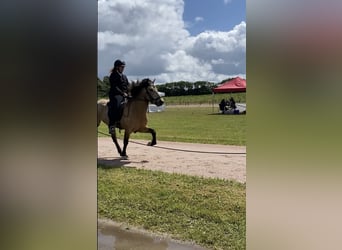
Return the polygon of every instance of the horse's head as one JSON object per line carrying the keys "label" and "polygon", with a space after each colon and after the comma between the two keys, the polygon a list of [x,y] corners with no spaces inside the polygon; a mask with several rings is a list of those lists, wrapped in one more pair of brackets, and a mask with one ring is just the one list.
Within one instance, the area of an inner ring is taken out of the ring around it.
{"label": "horse's head", "polygon": [[152,80],[146,78],[141,81],[140,86],[143,88],[141,89],[145,89],[146,93],[146,98],[149,102],[158,106],[160,106],[164,104],[164,100],[161,97],[155,85],[154,86],[154,81],[150,81]]}

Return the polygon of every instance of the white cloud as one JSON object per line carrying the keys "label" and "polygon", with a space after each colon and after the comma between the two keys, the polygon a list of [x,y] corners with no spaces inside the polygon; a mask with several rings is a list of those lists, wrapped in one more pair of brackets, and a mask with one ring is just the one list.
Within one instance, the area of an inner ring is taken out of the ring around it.
{"label": "white cloud", "polygon": [[221,58],[217,59],[212,59],[211,61],[213,65],[220,64],[224,64],[224,60]]}
{"label": "white cloud", "polygon": [[[246,53],[246,23],[242,22],[234,27],[231,31],[227,32],[213,31],[207,31],[200,34],[191,40],[191,44],[188,47],[188,53],[191,55],[201,59],[206,62],[211,62],[213,71],[218,73],[225,74],[229,73],[232,74],[242,74],[246,72],[246,61],[245,57]],[[219,59],[220,63],[212,63],[217,62]]]}
{"label": "white cloud", "polygon": [[205,19],[203,17],[199,17],[199,16],[195,18],[195,21],[198,22],[203,21]]}
{"label": "white cloud", "polygon": [[100,78],[108,74],[113,65],[114,60],[120,58],[126,61],[127,66],[125,72],[130,80],[141,79],[147,77],[156,78],[158,83],[183,80],[190,81],[204,80],[218,82],[225,78],[237,75],[245,75],[246,25],[243,21],[229,32],[207,31],[191,37],[182,18],[185,3],[181,0],[137,0],[133,1],[119,0],[98,0],[99,23],[98,42],[98,73]]}

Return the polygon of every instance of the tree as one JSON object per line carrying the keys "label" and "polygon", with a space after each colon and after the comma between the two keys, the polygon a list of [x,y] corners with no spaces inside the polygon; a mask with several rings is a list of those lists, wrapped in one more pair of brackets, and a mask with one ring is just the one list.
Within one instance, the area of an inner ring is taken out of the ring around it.
{"label": "tree", "polygon": [[107,76],[105,76],[102,82],[98,77],[97,80],[97,97],[100,98],[108,97],[109,89],[110,88],[109,77]]}
{"label": "tree", "polygon": [[180,81],[178,82],[174,82],[158,85],[158,90],[165,93],[166,96],[170,96],[191,95],[197,95],[208,94],[212,93],[212,88],[216,85],[213,83],[205,81],[189,82],[184,81]]}
{"label": "tree", "polygon": [[[212,88],[216,87],[218,84],[206,81],[186,82],[188,81],[180,81],[176,82],[173,82],[157,85],[159,92],[164,92],[166,96],[176,96],[193,95],[197,95],[212,94]],[[97,90],[99,98],[108,97],[109,87],[110,89],[109,77],[105,76],[102,81],[98,78]],[[223,80],[222,83],[227,80]]]}

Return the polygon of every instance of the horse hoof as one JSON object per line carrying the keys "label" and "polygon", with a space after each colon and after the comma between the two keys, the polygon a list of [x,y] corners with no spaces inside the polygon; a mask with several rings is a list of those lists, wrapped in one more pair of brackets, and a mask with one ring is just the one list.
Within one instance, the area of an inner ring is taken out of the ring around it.
{"label": "horse hoof", "polygon": [[121,153],[120,155],[122,159],[127,159],[128,158],[127,154],[123,154]]}
{"label": "horse hoof", "polygon": [[152,146],[156,145],[156,142],[148,142],[147,146],[148,144],[148,146]]}

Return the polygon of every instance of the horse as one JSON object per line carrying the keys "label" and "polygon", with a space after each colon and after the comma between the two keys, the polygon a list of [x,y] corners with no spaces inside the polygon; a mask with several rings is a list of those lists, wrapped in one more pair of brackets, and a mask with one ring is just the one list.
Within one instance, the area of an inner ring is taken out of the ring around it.
{"label": "horse", "polygon": [[[120,156],[124,157],[128,157],[126,151],[129,140],[131,133],[141,132],[142,133],[151,133],[153,139],[148,143],[149,147],[157,144],[155,129],[147,127],[147,111],[149,102],[158,106],[164,105],[164,101],[159,94],[157,89],[154,84],[154,82],[147,78],[141,81],[134,84],[131,89],[131,96],[128,100],[124,107],[122,112],[122,116],[117,127],[121,130],[125,130],[123,143],[123,148],[122,150],[117,140],[116,133],[111,134],[112,141],[113,141]],[[97,109],[98,113],[97,122],[97,126],[99,126],[102,120],[108,127],[109,122],[107,100],[102,99],[97,102]]]}

